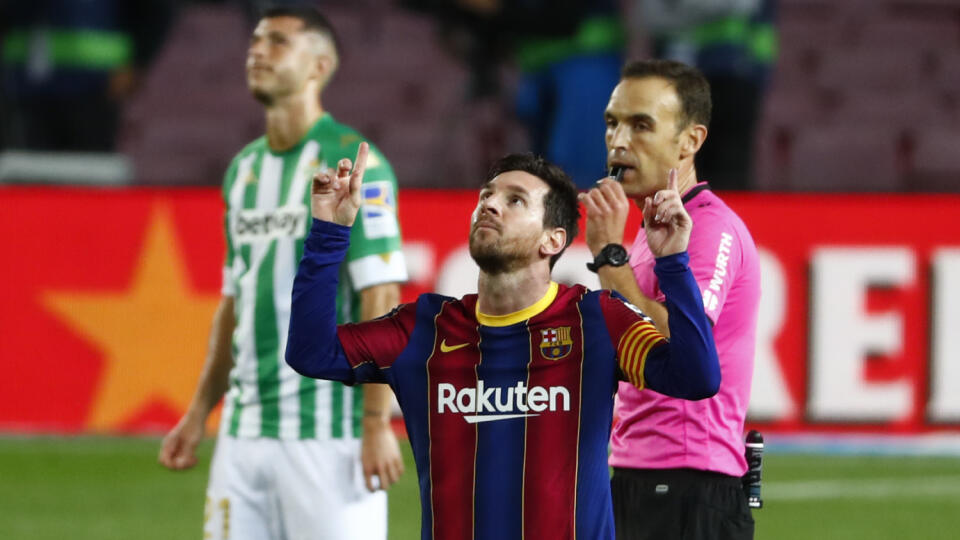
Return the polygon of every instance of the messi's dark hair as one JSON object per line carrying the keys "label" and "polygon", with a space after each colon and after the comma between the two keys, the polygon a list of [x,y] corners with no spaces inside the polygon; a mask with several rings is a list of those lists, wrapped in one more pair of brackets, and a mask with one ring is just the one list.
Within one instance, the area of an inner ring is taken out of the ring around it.
{"label": "messi's dark hair", "polygon": [[539,156],[529,153],[513,153],[500,158],[491,165],[485,180],[486,183],[501,174],[512,171],[523,171],[543,180],[550,188],[544,198],[544,217],[543,224],[545,228],[562,227],[566,232],[566,243],[563,250],[550,258],[550,268],[552,269],[556,261],[578,235],[579,208],[577,188],[568,175],[558,166]]}
{"label": "messi's dark hair", "polygon": [[700,70],[692,66],[673,60],[652,59],[628,62],[621,71],[621,79],[653,77],[659,77],[665,79],[671,83],[675,89],[681,104],[681,117],[677,127],[681,129],[692,123],[708,126],[711,118],[712,104],[709,83]]}

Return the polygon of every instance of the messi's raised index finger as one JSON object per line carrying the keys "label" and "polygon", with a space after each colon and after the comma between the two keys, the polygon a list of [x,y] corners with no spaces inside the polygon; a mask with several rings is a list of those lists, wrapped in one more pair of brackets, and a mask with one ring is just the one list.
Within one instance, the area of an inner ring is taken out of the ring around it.
{"label": "messi's raised index finger", "polygon": [[354,166],[353,176],[359,176],[361,180],[365,172],[369,150],[369,145],[365,142],[361,142],[359,146]]}

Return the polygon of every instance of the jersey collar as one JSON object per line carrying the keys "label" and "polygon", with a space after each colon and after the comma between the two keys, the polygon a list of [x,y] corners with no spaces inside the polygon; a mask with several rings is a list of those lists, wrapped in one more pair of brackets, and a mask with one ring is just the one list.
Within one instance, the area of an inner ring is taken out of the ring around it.
{"label": "jersey collar", "polygon": [[335,121],[329,112],[324,111],[321,115],[308,130],[305,134],[295,145],[288,149],[280,152],[272,150],[266,142],[266,136],[264,136],[264,144],[268,152],[273,155],[278,157],[300,152],[308,141],[317,139],[324,129],[328,129],[328,125]]}
{"label": "jersey collar", "polygon": [[685,204],[689,203],[690,201],[700,193],[706,190],[710,190],[710,185],[706,182],[700,182],[693,187],[684,194],[682,196],[682,203]]}
{"label": "jersey collar", "polygon": [[553,302],[557,295],[558,291],[558,284],[551,280],[548,290],[543,297],[533,304],[521,310],[511,313],[503,315],[487,315],[479,311],[478,304],[475,310],[477,320],[481,325],[495,327],[503,327],[512,325],[529,319],[542,312]]}

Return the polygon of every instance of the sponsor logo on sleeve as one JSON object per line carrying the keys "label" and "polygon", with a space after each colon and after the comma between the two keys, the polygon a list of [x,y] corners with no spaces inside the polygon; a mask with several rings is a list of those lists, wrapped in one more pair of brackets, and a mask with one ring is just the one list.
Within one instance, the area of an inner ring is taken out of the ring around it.
{"label": "sponsor logo on sleeve", "polygon": [[362,184],[363,203],[361,209],[365,237],[371,239],[395,236],[399,234],[396,215],[396,209],[394,192],[392,184],[388,181],[375,181]]}
{"label": "sponsor logo on sleeve", "polygon": [[722,232],[717,255],[715,262],[715,270],[707,289],[702,292],[705,310],[709,312],[716,310],[719,304],[719,294],[727,276],[727,268],[730,257],[733,238],[728,232]]}

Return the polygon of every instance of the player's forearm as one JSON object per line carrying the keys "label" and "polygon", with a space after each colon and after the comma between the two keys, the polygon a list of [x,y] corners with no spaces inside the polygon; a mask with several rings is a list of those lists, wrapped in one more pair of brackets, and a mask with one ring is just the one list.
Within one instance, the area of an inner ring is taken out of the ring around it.
{"label": "player's forearm", "polygon": [[353,374],[337,335],[336,320],[336,297],[339,269],[349,245],[350,228],[329,222],[320,221],[315,219],[308,237],[305,242],[304,252],[293,284],[291,312],[285,358],[288,364],[296,371],[304,376],[349,382],[353,382]]}
{"label": "player's forearm", "polygon": [[649,388],[668,395],[689,399],[701,399],[713,396],[718,391],[721,377],[718,358],[710,322],[704,311],[699,287],[688,265],[689,258],[686,252],[657,259],[655,269],[661,288],[665,293],[671,336],[669,343],[654,350],[647,359],[644,369],[644,379]]}
{"label": "player's forearm", "polygon": [[400,286],[396,283],[389,283],[371,286],[360,291],[361,307],[360,320],[369,320],[378,317],[387,313],[399,304],[400,294]]}
{"label": "player's forearm", "polygon": [[392,396],[392,392],[389,386],[385,384],[369,384],[364,387],[363,398],[364,411],[363,415],[364,425],[365,429],[384,425],[388,424],[391,416]]}
{"label": "player's forearm", "polygon": [[626,298],[630,303],[637,307],[652,319],[658,330],[666,337],[670,336],[667,309],[657,301],[644,295],[637,284],[635,276],[629,264],[618,267],[606,266],[599,268],[598,275],[602,288],[616,291]]}
{"label": "player's forearm", "polygon": [[[396,282],[371,286],[361,291],[361,320],[369,320],[384,315],[399,304],[400,296],[400,287]],[[392,392],[387,384],[370,384],[364,388],[364,429],[378,427],[382,424],[388,424],[391,413],[392,399]]]}
{"label": "player's forearm", "polygon": [[234,299],[229,296],[223,296],[214,315],[207,355],[188,413],[197,416],[198,420],[205,420],[211,411],[225,394],[229,386],[229,374],[233,364],[231,349],[232,334],[235,328]]}

